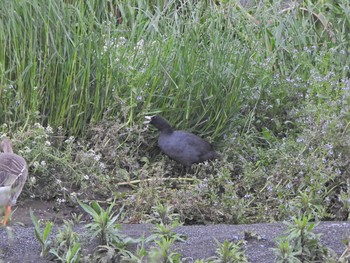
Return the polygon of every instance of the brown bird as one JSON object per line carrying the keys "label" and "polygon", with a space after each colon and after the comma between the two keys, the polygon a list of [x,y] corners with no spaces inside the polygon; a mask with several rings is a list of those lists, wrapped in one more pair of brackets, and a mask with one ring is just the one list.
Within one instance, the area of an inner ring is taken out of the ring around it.
{"label": "brown bird", "polygon": [[26,162],[23,157],[13,153],[13,148],[11,140],[5,137],[0,144],[0,195],[0,206],[5,206],[6,208],[5,216],[3,222],[3,224],[5,227],[9,216],[11,212],[11,207],[15,205],[18,198],[21,192],[27,178],[28,172],[28,167]]}
{"label": "brown bird", "polygon": [[157,116],[146,116],[147,122],[153,125],[160,131],[160,135],[158,139],[158,144],[162,151],[172,159],[180,163],[186,167],[190,167],[192,164],[197,163],[203,162],[207,160],[212,160],[220,158],[220,154],[215,151],[210,143],[195,135],[186,131],[174,130],[168,122],[160,116],[156,115]]}

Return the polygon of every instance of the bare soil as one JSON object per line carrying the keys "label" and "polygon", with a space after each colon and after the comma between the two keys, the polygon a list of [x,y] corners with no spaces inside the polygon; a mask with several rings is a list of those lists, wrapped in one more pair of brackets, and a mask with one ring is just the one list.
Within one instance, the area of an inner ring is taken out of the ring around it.
{"label": "bare soil", "polygon": [[[260,224],[240,225],[209,225],[183,226],[176,229],[177,233],[187,236],[187,241],[176,243],[174,247],[187,259],[185,262],[193,262],[195,259],[206,258],[213,256],[217,247],[216,241],[222,242],[225,240],[233,241],[245,238],[246,243],[245,247],[249,262],[274,262],[274,255],[272,249],[275,245],[275,238],[283,233],[286,228],[282,223],[265,223]],[[29,214],[30,207],[37,217],[43,220],[50,220],[54,222],[57,230],[63,219],[69,219],[73,211],[77,212],[77,209],[73,207],[67,207],[64,209],[58,209],[54,203],[31,200],[18,205],[9,224],[6,228],[0,227],[0,263],[16,263],[20,262],[27,263],[38,263],[51,262],[40,257],[40,246],[34,235],[34,229],[31,222]],[[327,247],[331,249],[340,256],[346,248],[341,240],[349,238],[350,222],[337,222],[321,222],[317,227],[315,233],[322,233],[321,240]],[[152,228],[151,224],[123,224],[123,232],[127,235],[133,237],[140,237],[144,234],[149,235]],[[84,229],[82,225],[74,230],[82,234],[83,243],[81,247],[86,248],[85,253],[91,252],[91,248],[96,246],[98,242],[89,240],[83,235]],[[254,237],[248,239],[244,237],[251,235]]]}

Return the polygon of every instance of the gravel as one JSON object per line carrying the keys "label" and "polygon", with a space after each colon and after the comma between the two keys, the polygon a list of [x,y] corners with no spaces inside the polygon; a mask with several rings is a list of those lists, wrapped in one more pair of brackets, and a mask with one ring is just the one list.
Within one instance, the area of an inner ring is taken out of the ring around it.
{"label": "gravel", "polygon": [[[271,223],[267,224],[233,225],[219,224],[221,225],[212,225],[182,226],[177,228],[175,232],[187,236],[186,242],[177,242],[174,247],[187,259],[186,262],[193,262],[194,259],[207,258],[214,255],[217,247],[216,240],[222,242],[226,240],[233,241],[241,240],[248,235],[253,237],[246,240],[245,247],[249,262],[274,262],[274,255],[272,249],[275,245],[275,238],[280,235],[285,231],[285,225],[281,223]],[[40,257],[40,247],[39,242],[35,239],[33,227],[16,225],[4,228],[0,228],[0,263],[38,263],[51,262]],[[316,227],[315,232],[322,234],[321,241],[339,255],[345,250],[345,246],[341,241],[349,237],[350,222],[322,222]],[[123,233],[131,237],[140,237],[144,234],[145,236],[149,236],[153,225],[145,224],[123,224]],[[83,246],[96,246],[97,242],[87,240],[86,236],[82,235],[83,241]],[[82,234],[83,229],[81,226],[74,230]]]}

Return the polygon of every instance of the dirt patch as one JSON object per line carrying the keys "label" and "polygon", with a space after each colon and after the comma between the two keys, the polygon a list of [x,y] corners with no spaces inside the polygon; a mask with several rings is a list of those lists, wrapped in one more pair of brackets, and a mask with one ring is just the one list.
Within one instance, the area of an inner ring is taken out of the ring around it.
{"label": "dirt patch", "polygon": [[[249,262],[274,262],[274,255],[272,249],[275,245],[275,238],[284,232],[285,226],[281,223],[271,223],[267,224],[235,225],[225,225],[187,226],[178,227],[175,232],[187,236],[186,242],[177,242],[174,247],[185,257],[189,259],[185,262],[192,262],[196,259],[205,258],[215,255],[215,251],[217,246],[215,240],[222,242],[225,240],[234,241],[244,238],[245,233],[250,233],[260,238],[249,239],[246,243],[246,251],[248,256]],[[34,236],[34,232],[29,215],[29,209],[31,207],[37,217],[44,220],[50,220],[54,222],[58,225],[65,219],[69,218],[74,209],[68,207],[64,210],[55,208],[55,203],[34,201],[30,201],[25,204],[19,205],[14,213],[12,220],[7,228],[0,228],[0,263],[16,263],[20,262],[29,263],[33,262],[38,263],[51,262],[40,257],[40,245]],[[339,255],[344,251],[345,247],[341,240],[348,238],[350,227],[350,222],[321,222],[314,232],[322,234],[321,240],[325,245],[333,250]],[[141,237],[144,233],[147,237],[152,230],[152,225],[146,224],[123,224],[123,232],[127,235],[133,237]],[[82,235],[84,231],[83,226],[77,226],[75,230],[83,236],[83,246],[93,246],[98,243],[93,244]]]}
{"label": "dirt patch", "polygon": [[71,213],[76,212],[81,213],[83,212],[76,210],[78,209],[74,207],[66,206],[63,210],[62,206],[58,206],[57,202],[51,202],[36,200],[27,200],[25,203],[21,202],[14,208],[14,211],[12,216],[10,225],[14,225],[19,224],[27,226],[31,226],[32,224],[29,213],[30,208],[32,210],[37,218],[41,220],[49,220],[56,224],[60,224],[64,221],[62,220],[71,218]]}

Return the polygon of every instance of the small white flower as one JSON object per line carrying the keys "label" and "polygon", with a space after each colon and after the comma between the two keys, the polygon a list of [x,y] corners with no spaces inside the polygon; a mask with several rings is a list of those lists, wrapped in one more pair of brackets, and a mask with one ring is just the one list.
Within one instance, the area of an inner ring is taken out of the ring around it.
{"label": "small white flower", "polygon": [[119,40],[120,43],[125,44],[127,41],[128,40],[124,37],[120,37]]}
{"label": "small white flower", "polygon": [[53,129],[52,128],[49,124],[46,128],[46,131],[49,133],[53,133]]}
{"label": "small white flower", "polygon": [[57,198],[57,201],[59,204],[67,202],[66,201],[66,200],[62,198],[61,200],[61,198]]}
{"label": "small white flower", "polygon": [[82,177],[86,180],[89,180],[89,175],[84,175],[84,177]]}
{"label": "small white flower", "polygon": [[289,182],[286,186],[287,189],[291,189],[292,188],[292,184],[290,183]]}
{"label": "small white flower", "polygon": [[46,166],[46,162],[45,161],[41,161],[40,165],[42,166]]}
{"label": "small white flower", "polygon": [[27,146],[26,145],[24,149],[25,153],[30,153],[31,151],[31,149]]}
{"label": "small white flower", "polygon": [[35,128],[44,129],[40,123],[35,123],[34,126]]}
{"label": "small white flower", "polygon": [[72,136],[70,136],[66,141],[65,139],[65,143],[69,143],[73,142],[75,138]]}
{"label": "small white flower", "polygon": [[142,39],[138,41],[136,45],[137,47],[138,48],[142,48],[144,45],[144,40]]}
{"label": "small white flower", "polygon": [[99,155],[95,155],[94,158],[95,161],[99,161],[101,158],[101,156]]}
{"label": "small white flower", "polygon": [[91,156],[95,155],[95,151],[93,149],[89,149],[87,153],[89,153],[87,154]]}
{"label": "small white flower", "polygon": [[47,146],[51,146],[51,145],[50,141],[45,141],[45,145]]}
{"label": "small white flower", "polygon": [[101,162],[99,165],[100,169],[103,170],[107,167],[106,166],[105,164]]}
{"label": "small white flower", "polygon": [[303,138],[298,137],[296,140],[296,142],[301,143],[299,142],[303,142],[306,140]]}

